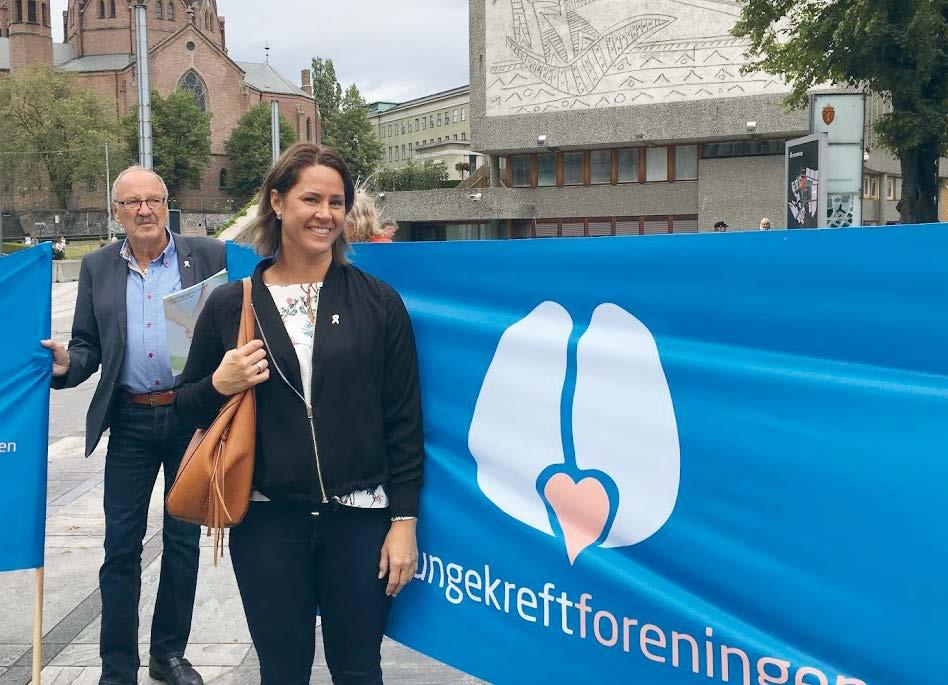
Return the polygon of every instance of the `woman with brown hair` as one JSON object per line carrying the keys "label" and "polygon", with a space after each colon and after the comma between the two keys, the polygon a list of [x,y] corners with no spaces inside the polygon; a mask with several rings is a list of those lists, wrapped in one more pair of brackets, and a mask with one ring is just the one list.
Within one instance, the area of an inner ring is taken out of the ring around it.
{"label": "woman with brown hair", "polygon": [[230,532],[231,555],[250,631],[260,660],[262,685],[308,685],[314,655],[316,609],[321,613],[327,663],[336,685],[381,684],[380,647],[392,598],[410,581],[417,567],[415,528],[423,465],[423,434],[416,354],[411,324],[401,298],[390,286],[348,264],[344,223],[355,198],[352,180],[344,161],[331,149],[301,142],[286,151],[263,182],[258,216],[241,237],[266,256],[250,278],[257,339],[235,350],[243,289],[238,281],[214,290],[196,325],[189,358],[175,402],[177,410],[199,427],[207,427],[230,396],[254,386],[257,406],[256,456],[251,503],[245,519]]}

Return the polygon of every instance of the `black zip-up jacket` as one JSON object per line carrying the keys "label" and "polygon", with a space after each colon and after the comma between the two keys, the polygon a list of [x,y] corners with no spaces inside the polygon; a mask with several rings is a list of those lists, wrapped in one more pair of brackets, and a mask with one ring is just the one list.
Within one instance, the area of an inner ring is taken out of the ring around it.
{"label": "black zip-up jacket", "polygon": [[[328,498],[385,485],[392,516],[417,516],[424,455],[422,418],[416,351],[411,322],[400,296],[388,285],[353,266],[331,265],[323,282],[316,314],[311,400],[322,488],[317,473],[317,462],[306,405],[273,368],[278,364],[289,382],[304,396],[298,360],[278,311],[261,275],[273,262],[264,259],[251,276],[251,296],[257,318],[271,350],[269,379],[256,386],[257,422],[254,487],[273,501],[316,507]],[[242,284],[234,281],[213,291],[195,327],[190,354],[175,397],[175,409],[184,419],[203,429],[211,424],[228,398],[217,392],[210,379],[228,349],[235,349],[242,304]]]}

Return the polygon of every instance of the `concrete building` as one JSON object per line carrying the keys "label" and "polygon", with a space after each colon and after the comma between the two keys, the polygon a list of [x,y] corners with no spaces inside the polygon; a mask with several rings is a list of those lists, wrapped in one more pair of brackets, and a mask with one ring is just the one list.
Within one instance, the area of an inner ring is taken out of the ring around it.
{"label": "concrete building", "polygon": [[[200,108],[211,113],[211,161],[198,188],[183,190],[176,204],[187,210],[226,211],[231,205],[222,189],[229,164],[223,145],[242,114],[260,102],[278,101],[282,115],[302,140],[316,140],[319,131],[318,110],[312,91],[309,69],[302,71],[301,85],[296,85],[264,62],[236,62],[228,53],[225,19],[219,14],[216,0],[147,0],[150,73],[152,88],[166,96],[179,87],[191,92]],[[48,0],[0,0],[0,78],[29,66],[45,64],[76,75],[81,85],[91,89],[114,104],[116,116],[125,117],[137,103],[134,4],[112,0],[69,0],[62,17],[65,43],[53,43]],[[76,193],[74,209],[82,209],[101,205],[103,193]],[[37,199],[7,197],[6,208],[22,211],[45,208],[30,205]]]}
{"label": "concrete building", "polygon": [[[725,221],[734,229],[756,229],[761,218],[770,217],[775,228],[785,227],[784,188],[784,142],[811,133],[809,110],[787,111],[782,103],[788,89],[781,80],[762,72],[745,73],[747,44],[730,33],[740,13],[739,3],[725,0],[602,0],[555,12],[551,5],[529,0],[470,0],[470,123],[473,149],[490,156],[491,179],[458,193],[389,193],[384,212],[410,225],[413,239],[586,236],[710,231],[716,221]],[[899,166],[867,133],[866,197],[851,196],[853,202],[864,202],[863,223],[895,222],[900,191]],[[885,109],[879,98],[867,98],[866,130]]]}
{"label": "concrete building", "polygon": [[[468,85],[429,95],[401,103],[375,102],[369,105],[370,118],[384,147],[383,167],[388,168],[401,168],[411,160],[420,165],[429,160],[433,162],[441,161],[445,163],[450,179],[460,180],[480,165],[477,160],[479,155],[471,151],[470,134],[470,102]],[[467,164],[471,168],[465,172],[455,167],[459,164]]]}

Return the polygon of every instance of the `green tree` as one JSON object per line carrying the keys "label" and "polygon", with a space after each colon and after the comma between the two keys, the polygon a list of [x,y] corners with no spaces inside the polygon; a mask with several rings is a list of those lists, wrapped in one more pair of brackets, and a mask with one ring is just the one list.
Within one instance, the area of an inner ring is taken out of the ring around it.
{"label": "green tree", "polygon": [[410,161],[403,167],[397,169],[385,168],[374,177],[374,186],[379,190],[388,192],[397,191],[429,190],[442,188],[448,178],[448,171],[443,161],[433,162],[429,160],[419,167],[414,161]]}
{"label": "green tree", "polygon": [[[200,110],[196,104],[192,95],[186,91],[179,89],[164,98],[154,91],[151,96],[153,168],[164,180],[172,197],[183,187],[200,187],[202,173],[210,161],[210,126],[211,114]],[[131,160],[137,160],[139,155],[138,136],[138,109],[136,105],[123,121],[127,153]]]}
{"label": "green tree", "polygon": [[750,39],[750,51],[762,58],[756,67],[786,78],[793,88],[787,103],[796,107],[807,103],[808,89],[828,82],[870,90],[887,98],[892,110],[874,125],[882,143],[900,159],[903,179],[902,222],[912,223],[937,221],[937,160],[948,153],[948,0],[742,0],[741,16],[732,33]]}
{"label": "green tree", "polygon": [[342,88],[337,79],[334,66],[332,60],[317,57],[312,60],[313,93],[319,108],[320,116],[321,140],[326,143],[334,116],[339,112],[342,100]]}
{"label": "green tree", "polygon": [[378,138],[368,117],[366,105],[359,92],[357,87],[353,84],[346,91],[341,102],[340,111],[334,115],[329,135],[324,142],[337,150],[347,162],[351,174],[354,179],[365,179],[374,172],[382,160],[383,146]]}
{"label": "green tree", "polygon": [[[67,209],[71,194],[78,183],[92,190],[100,180],[104,181],[104,145],[111,142],[113,153],[119,153],[119,123],[112,106],[89,89],[81,88],[70,74],[39,66],[16,73],[0,80],[0,170],[9,178],[16,178],[17,188],[49,187],[59,209]],[[116,172],[121,166],[121,154],[115,154],[112,172]]]}
{"label": "green tree", "polygon": [[[225,148],[231,164],[228,174],[226,191],[232,195],[241,198],[247,198],[257,192],[272,164],[271,125],[271,111],[269,103],[264,102],[252,108],[242,115],[225,144]],[[285,150],[297,141],[296,132],[286,120],[281,116],[279,120],[281,150]]]}

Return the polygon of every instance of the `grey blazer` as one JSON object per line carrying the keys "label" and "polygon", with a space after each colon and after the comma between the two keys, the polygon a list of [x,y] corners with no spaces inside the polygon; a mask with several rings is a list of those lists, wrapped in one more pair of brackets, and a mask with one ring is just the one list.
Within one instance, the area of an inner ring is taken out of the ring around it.
{"label": "grey blazer", "polygon": [[[109,423],[111,406],[124,357],[127,333],[126,287],[128,265],[120,253],[122,242],[118,241],[89,254],[82,259],[71,340],[69,344],[70,370],[65,377],[53,378],[51,386],[56,389],[75,387],[89,378],[101,365],[103,370],[89,407],[86,419],[86,456],[92,453]],[[226,267],[225,244],[214,239],[189,237],[172,234],[178,259],[182,290],[213,275]]]}

